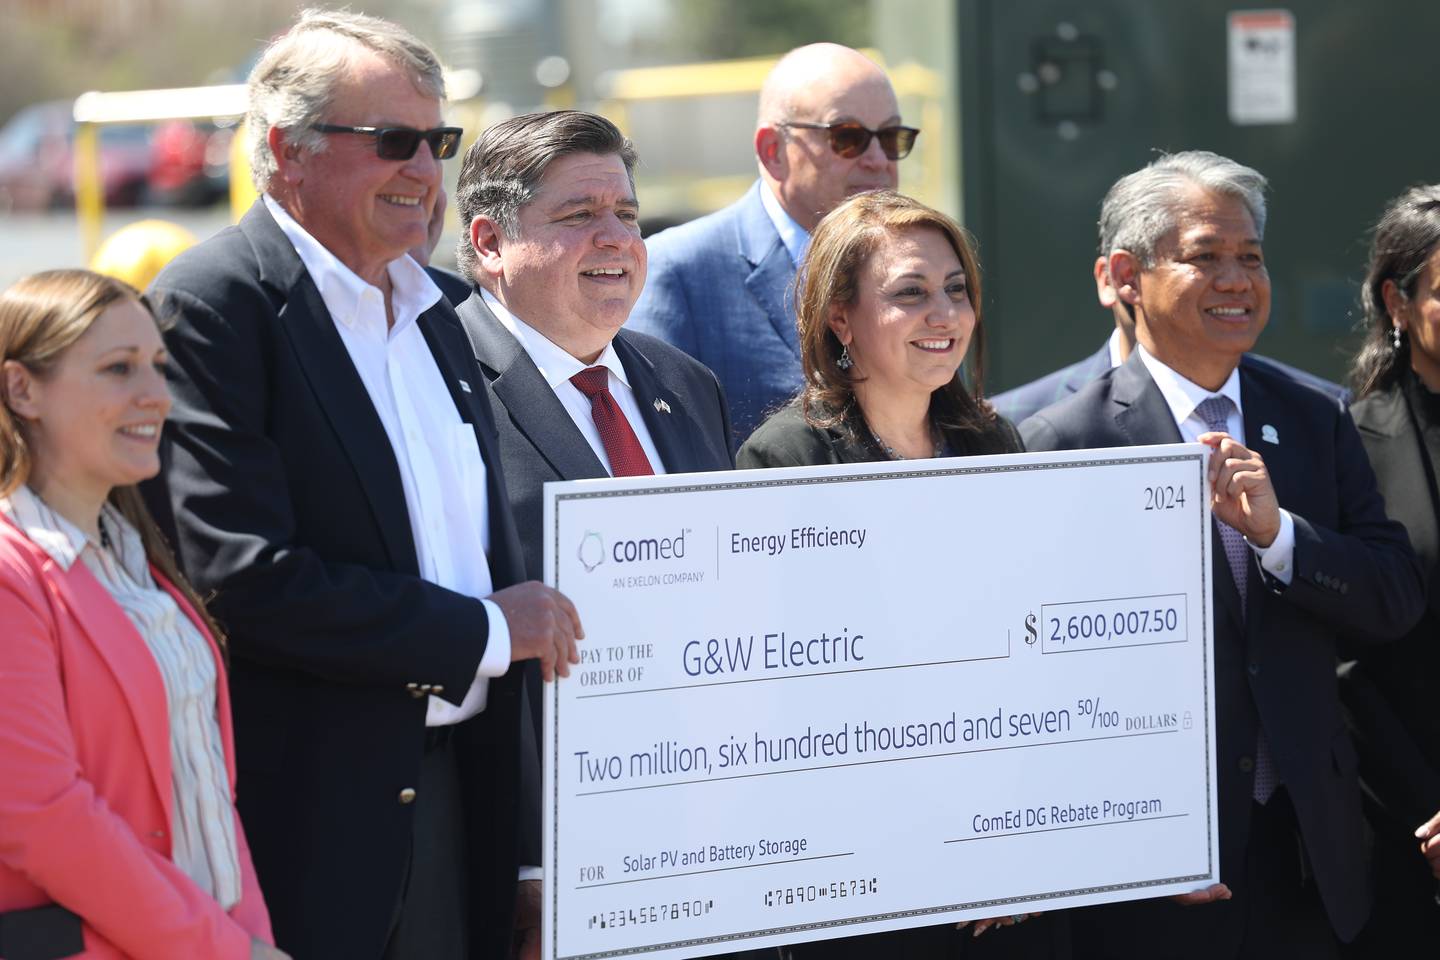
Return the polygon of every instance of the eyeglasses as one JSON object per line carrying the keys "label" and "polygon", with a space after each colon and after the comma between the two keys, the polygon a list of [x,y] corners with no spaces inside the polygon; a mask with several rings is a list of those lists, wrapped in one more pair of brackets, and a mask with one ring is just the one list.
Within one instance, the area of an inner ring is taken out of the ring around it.
{"label": "eyeglasses", "polygon": [[422,140],[427,142],[434,157],[438,160],[449,159],[457,153],[463,129],[458,127],[439,127],[427,130],[404,127],[349,126],[318,123],[311,125],[311,129],[328,134],[356,134],[369,136],[374,139],[377,156],[381,159],[403,161],[411,159],[417,151]]}
{"label": "eyeglasses", "polygon": [[901,126],[892,126],[872,130],[855,121],[846,121],[826,123],[786,121],[779,124],[786,127],[823,130],[827,131],[830,147],[835,154],[848,159],[859,157],[867,150],[873,137],[878,137],[882,151],[889,160],[901,160],[910,153],[919,134],[920,129]]}

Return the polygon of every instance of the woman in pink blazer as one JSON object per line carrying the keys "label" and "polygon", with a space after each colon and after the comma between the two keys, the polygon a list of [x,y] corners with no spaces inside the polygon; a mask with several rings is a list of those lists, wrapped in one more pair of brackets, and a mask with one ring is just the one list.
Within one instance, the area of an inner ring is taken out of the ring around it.
{"label": "woman in pink blazer", "polygon": [[181,577],[133,485],[159,471],[159,431],[170,404],[161,369],[165,356],[156,319],[133,289],[109,278],[81,271],[56,271],[25,278],[0,295],[0,959],[45,960],[64,957],[196,960],[278,960],[267,915],[234,805],[234,757],[222,654],[214,627]]}

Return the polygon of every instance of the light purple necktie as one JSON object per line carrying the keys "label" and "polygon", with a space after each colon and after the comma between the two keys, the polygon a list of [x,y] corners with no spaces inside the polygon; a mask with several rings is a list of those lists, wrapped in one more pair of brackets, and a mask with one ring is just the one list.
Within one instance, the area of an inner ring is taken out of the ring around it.
{"label": "light purple necktie", "polygon": [[[1215,522],[1219,531],[1223,547],[1234,582],[1240,597],[1243,618],[1248,596],[1248,565],[1251,561],[1251,549],[1240,532],[1217,518]],[[1252,795],[1257,802],[1265,804],[1280,784],[1263,728],[1258,733],[1254,769],[1255,776]],[[1228,432],[1228,418],[1234,402],[1227,396],[1218,395],[1209,397],[1197,406],[1196,412],[1207,424],[1211,431]]]}

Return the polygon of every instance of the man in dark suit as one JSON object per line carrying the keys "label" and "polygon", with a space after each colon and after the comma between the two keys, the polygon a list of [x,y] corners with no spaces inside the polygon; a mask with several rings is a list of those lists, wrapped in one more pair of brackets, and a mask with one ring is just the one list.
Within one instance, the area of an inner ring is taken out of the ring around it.
{"label": "man in dark suit", "polygon": [[[1093,272],[1100,304],[1112,312],[1114,327],[1109,338],[1095,353],[1040,378],[992,397],[991,401],[998,413],[1017,424],[1043,409],[1072,395],[1107,371],[1124,363],[1134,348],[1136,337],[1133,307],[1119,298],[1110,282],[1107,256],[1100,256],[1094,261]],[[1349,389],[1273,359],[1251,354],[1251,361],[1267,365],[1299,382],[1332,396],[1340,403],[1349,403]],[[1112,246],[1114,224],[1102,207],[1100,249],[1109,250]]]}
{"label": "man in dark suit", "polygon": [[456,259],[478,288],[458,310],[497,406],[500,439],[512,506],[524,547],[527,572],[542,574],[542,494],[545,481],[731,469],[726,401],[714,374],[698,361],[657,338],[621,329],[646,279],[647,253],[640,236],[632,172],[637,157],[630,141],[606,118],[574,110],[518,116],[489,128],[466,154],[457,188],[457,210],[465,230]]}
{"label": "man in dark suit", "polygon": [[148,496],[173,513],[175,541],[186,570],[229,633],[242,816],[279,945],[299,960],[339,957],[468,960],[508,957],[516,893],[521,672],[512,662],[538,659],[547,676],[577,662],[574,606],[549,587],[523,581],[523,558],[509,511],[492,413],[458,319],[406,250],[423,240],[445,159],[457,149],[459,130],[441,127],[442,70],[430,51],[393,23],[348,13],[308,12],[266,51],[249,79],[252,164],[263,196],[241,222],[178,258],[157,280],[153,292],[177,319],[167,338],[174,406],[166,431],[166,470]]}
{"label": "man in dark suit", "polygon": [[1027,447],[1033,451],[1200,441],[1213,446],[1215,685],[1221,885],[1171,901],[1142,901],[1075,911],[1076,955],[1115,957],[1328,957],[1361,929],[1371,904],[1354,747],[1343,729],[1334,676],[1337,633],[1360,627],[1376,637],[1399,637],[1419,616],[1423,602],[1419,569],[1402,528],[1387,519],[1354,425],[1339,404],[1246,356],[1269,316],[1270,290],[1261,243],[1265,221],[1264,180],[1256,171],[1214,154],[1197,151],[1167,156],[1117,182],[1107,199],[1120,223],[1107,265],[1118,296],[1135,308],[1138,347],[1126,363],[1021,425]]}
{"label": "man in dark suit", "polygon": [[[661,340],[621,329],[646,277],[646,252],[638,230],[638,203],[633,186],[634,146],[608,119],[587,112],[559,111],[518,116],[489,128],[466,153],[458,183],[456,205],[463,231],[457,250],[457,264],[475,284],[473,295],[457,308],[496,411],[511,507],[519,530],[527,575],[543,576],[543,484],[549,481],[731,469],[728,411],[719,383],[708,368]],[[540,797],[538,780],[526,783],[524,846],[527,862],[540,863]],[[539,685],[530,677],[526,696],[537,741],[541,726]]]}
{"label": "man in dark suit", "polygon": [[796,270],[818,221],[853,193],[898,186],[898,161],[907,155],[919,130],[903,127],[894,90],[882,69],[858,51],[828,42],[799,47],[782,57],[762,85],[754,144],[761,178],[740,200],[713,214],[657,234],[649,242],[650,278],[635,309],[630,328],[660,337],[715,370],[730,400],[737,448],[766,417],[794,396],[802,383],[793,294]]}
{"label": "man in dark suit", "polygon": [[[1111,334],[1095,353],[1035,380],[989,398],[996,411],[1011,422],[1019,424],[1043,409],[1072,395],[1113,367],[1124,364],[1135,344],[1135,321],[1127,306],[1118,300],[1109,282],[1107,261],[1104,256],[1095,260],[1094,273],[1099,303],[1112,312],[1115,324]],[[1106,237],[1101,236],[1101,249],[1108,247]]]}

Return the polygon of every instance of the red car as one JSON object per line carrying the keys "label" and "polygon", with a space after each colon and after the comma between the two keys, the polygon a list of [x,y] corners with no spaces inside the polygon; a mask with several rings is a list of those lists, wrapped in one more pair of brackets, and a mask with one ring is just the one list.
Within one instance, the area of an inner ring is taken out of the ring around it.
{"label": "red car", "polygon": [[229,182],[229,153],[235,130],[234,125],[218,126],[214,123],[185,120],[171,120],[156,127],[151,142],[151,164],[148,177],[149,198],[158,203],[197,206],[209,205],[227,194]]}
{"label": "red car", "polygon": [[[0,211],[41,210],[70,205],[74,202],[73,101],[57,101],[28,106],[13,116],[0,131]],[[151,162],[149,128],[136,125],[101,126],[99,137],[101,178],[107,205],[133,206],[144,197]]]}

